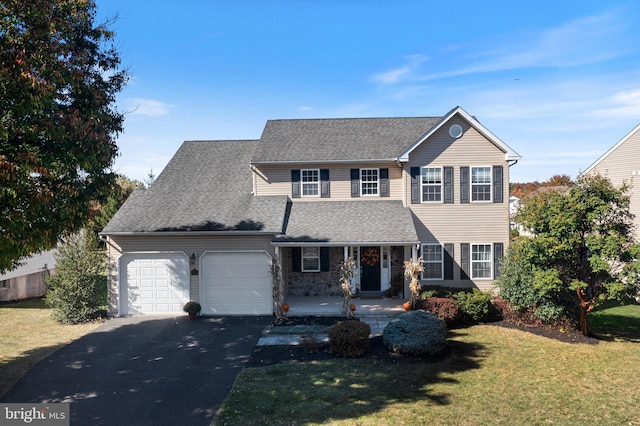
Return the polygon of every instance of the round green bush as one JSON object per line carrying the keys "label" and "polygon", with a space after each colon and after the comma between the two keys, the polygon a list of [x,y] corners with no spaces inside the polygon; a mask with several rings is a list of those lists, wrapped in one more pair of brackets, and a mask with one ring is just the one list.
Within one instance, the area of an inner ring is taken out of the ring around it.
{"label": "round green bush", "polygon": [[432,356],[440,353],[447,347],[447,328],[445,322],[434,314],[425,311],[418,310],[407,312],[399,315],[396,319],[390,321],[383,331],[383,341],[385,345],[390,351],[403,354],[418,355],[428,355]]}
{"label": "round green bush", "polygon": [[351,320],[347,321],[341,321],[332,326],[327,333],[330,345],[330,350],[337,355],[348,357],[357,357],[361,356],[369,350],[370,346],[369,338],[372,330],[368,324],[357,320]]}

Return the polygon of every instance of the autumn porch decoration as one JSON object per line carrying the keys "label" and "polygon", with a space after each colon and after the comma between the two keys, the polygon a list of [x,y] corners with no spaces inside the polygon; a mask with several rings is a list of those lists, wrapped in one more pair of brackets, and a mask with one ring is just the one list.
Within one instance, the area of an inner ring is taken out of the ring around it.
{"label": "autumn porch decoration", "polygon": [[416,260],[411,259],[404,262],[404,276],[411,279],[410,286],[411,296],[410,303],[410,307],[413,308],[416,304],[420,297],[421,286],[418,278],[420,274],[423,270],[422,261],[422,257],[420,257]]}
{"label": "autumn porch decoration", "polygon": [[351,279],[355,276],[356,270],[356,263],[352,257],[348,257],[345,261],[340,263],[340,284],[343,296],[343,304],[342,311],[347,318],[355,318],[354,310],[351,309],[351,305],[356,306],[350,302],[352,297],[351,288]]}
{"label": "autumn porch decoration", "polygon": [[192,301],[188,301],[183,307],[183,311],[187,313],[191,319],[195,319],[200,311],[201,311],[201,306],[199,303]]}
{"label": "autumn porch decoration", "polygon": [[363,263],[369,266],[374,266],[378,264],[379,260],[379,251],[374,248],[368,248],[367,250],[362,253],[361,259],[360,259],[362,264]]}

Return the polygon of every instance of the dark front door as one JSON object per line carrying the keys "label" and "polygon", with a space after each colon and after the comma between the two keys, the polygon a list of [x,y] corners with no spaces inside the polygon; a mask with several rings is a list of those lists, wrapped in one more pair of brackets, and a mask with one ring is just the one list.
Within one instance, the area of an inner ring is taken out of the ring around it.
{"label": "dark front door", "polygon": [[360,247],[360,271],[361,291],[381,291],[380,264],[381,252],[379,247]]}

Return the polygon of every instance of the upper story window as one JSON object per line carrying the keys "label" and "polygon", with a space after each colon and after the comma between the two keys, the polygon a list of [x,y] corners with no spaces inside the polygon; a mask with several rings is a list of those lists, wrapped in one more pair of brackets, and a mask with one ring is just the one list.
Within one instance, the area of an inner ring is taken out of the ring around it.
{"label": "upper story window", "polygon": [[321,268],[320,259],[320,247],[302,247],[302,272],[319,272]]}
{"label": "upper story window", "polygon": [[444,267],[443,266],[443,247],[439,244],[422,244],[422,267],[423,265],[422,279],[427,280],[442,280]]}
{"label": "upper story window", "polygon": [[320,172],[319,169],[301,169],[302,193],[302,197],[318,197],[320,192],[319,189],[319,176]]}
{"label": "upper story window", "polygon": [[471,279],[492,279],[492,244],[471,244]]}
{"label": "upper story window", "polygon": [[361,195],[365,196],[372,195],[378,195],[379,181],[379,169],[360,169],[360,179]]}
{"label": "upper story window", "polygon": [[471,201],[491,201],[491,189],[492,183],[491,174],[491,167],[471,167]]}
{"label": "upper story window", "polygon": [[421,175],[422,197],[422,202],[442,202],[442,167],[423,167]]}

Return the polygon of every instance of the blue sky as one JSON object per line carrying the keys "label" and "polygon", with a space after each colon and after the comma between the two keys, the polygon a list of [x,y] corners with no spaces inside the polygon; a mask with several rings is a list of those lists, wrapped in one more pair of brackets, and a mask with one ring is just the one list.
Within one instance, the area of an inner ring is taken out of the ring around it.
{"label": "blue sky", "polygon": [[400,0],[181,0],[97,0],[99,21],[116,16],[117,47],[132,79],[118,98],[118,108],[126,113],[125,129],[118,139],[120,151],[114,170],[135,179],[144,180],[151,168],[157,176],[184,140],[217,139],[258,139],[267,119],[300,118],[442,116],[458,104],[524,157],[511,170],[511,182],[543,181],[556,174],[578,175],[640,122],[640,5],[637,1],[541,0],[533,2],[489,1],[436,2]]}

